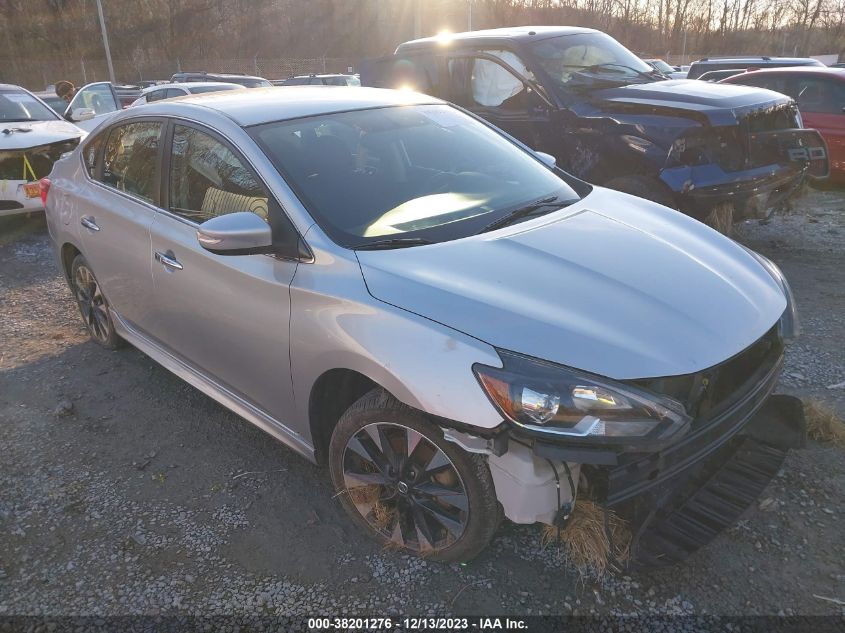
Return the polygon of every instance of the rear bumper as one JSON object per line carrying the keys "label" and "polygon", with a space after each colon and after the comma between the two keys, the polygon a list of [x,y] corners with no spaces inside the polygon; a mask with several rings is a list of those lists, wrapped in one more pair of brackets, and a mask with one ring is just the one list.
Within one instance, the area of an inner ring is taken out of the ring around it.
{"label": "rear bumper", "polygon": [[40,196],[32,198],[28,197],[24,190],[24,184],[33,184],[23,180],[0,180],[0,216],[4,216],[43,210],[43,205]]}

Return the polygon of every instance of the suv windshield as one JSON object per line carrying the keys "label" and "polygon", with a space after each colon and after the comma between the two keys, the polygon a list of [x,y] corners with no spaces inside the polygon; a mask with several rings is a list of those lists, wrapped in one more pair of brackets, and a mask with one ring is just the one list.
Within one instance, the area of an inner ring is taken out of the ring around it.
{"label": "suv windshield", "polygon": [[549,38],[531,44],[529,48],[537,62],[550,77],[556,88],[568,89],[580,85],[590,85],[601,82],[631,83],[653,81],[664,79],[658,72],[611,37],[603,33],[580,33]]}
{"label": "suv windshield", "polygon": [[538,160],[483,124],[447,104],[391,107],[332,114],[256,126],[249,130],[323,229],[340,245],[354,248],[401,237],[406,245],[445,241],[477,233],[493,221],[531,203],[551,197],[560,201],[559,207],[580,198],[567,183]]}
{"label": "suv windshield", "polygon": [[0,90],[0,122],[47,121],[52,121],[58,118],[55,112],[31,95],[23,90]]}

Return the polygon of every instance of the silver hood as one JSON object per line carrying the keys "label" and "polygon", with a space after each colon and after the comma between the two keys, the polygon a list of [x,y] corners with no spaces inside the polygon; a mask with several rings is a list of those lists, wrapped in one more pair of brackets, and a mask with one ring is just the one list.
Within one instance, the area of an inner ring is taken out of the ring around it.
{"label": "silver hood", "polygon": [[0,123],[0,151],[21,150],[85,136],[85,132],[71,123],[61,120],[52,120],[50,121],[11,122]]}
{"label": "silver hood", "polygon": [[440,244],[385,251],[357,251],[368,291],[376,298],[441,323],[495,346],[617,379],[643,378],[686,374],[706,369],[740,352],[771,328],[786,309],[784,292],[766,270],[738,244],[685,215],[625,194],[596,187],[590,195],[566,209],[489,233]]}

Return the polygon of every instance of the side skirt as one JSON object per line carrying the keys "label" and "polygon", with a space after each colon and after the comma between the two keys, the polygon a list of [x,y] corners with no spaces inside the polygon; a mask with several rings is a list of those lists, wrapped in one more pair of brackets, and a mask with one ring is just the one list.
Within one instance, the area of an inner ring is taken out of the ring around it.
{"label": "side skirt", "polygon": [[264,411],[253,405],[197,369],[189,365],[134,328],[124,320],[114,310],[110,310],[115,327],[119,335],[145,354],[189,384],[291,448],[312,462],[316,463],[314,448],[301,436]]}

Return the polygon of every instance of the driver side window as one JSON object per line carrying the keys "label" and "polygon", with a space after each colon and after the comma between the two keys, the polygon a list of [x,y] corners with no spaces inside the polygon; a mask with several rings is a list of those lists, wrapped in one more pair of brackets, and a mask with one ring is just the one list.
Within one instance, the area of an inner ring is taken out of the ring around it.
{"label": "driver side window", "polygon": [[95,84],[83,88],[75,95],[69,107],[70,113],[79,108],[90,108],[94,110],[95,115],[101,115],[116,111],[120,109],[109,86],[105,84]]}
{"label": "driver side window", "polygon": [[[529,93],[523,81],[500,64],[488,59],[454,59],[449,61],[449,69],[454,81],[468,86],[462,90],[465,102],[471,107],[497,108],[518,111],[527,109]],[[480,52],[497,57],[521,74],[531,77],[531,73],[519,57],[513,52],[501,50],[485,50]]]}
{"label": "driver side window", "polygon": [[171,153],[170,176],[170,211],[194,222],[200,223],[217,216],[236,212],[251,211],[268,222],[268,194],[253,173],[233,151],[212,136],[191,127],[175,125]]}

